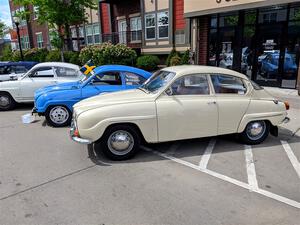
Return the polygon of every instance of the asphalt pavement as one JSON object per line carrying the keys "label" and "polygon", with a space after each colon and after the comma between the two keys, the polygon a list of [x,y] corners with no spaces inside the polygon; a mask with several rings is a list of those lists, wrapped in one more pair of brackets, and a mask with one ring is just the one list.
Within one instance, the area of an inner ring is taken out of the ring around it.
{"label": "asphalt pavement", "polygon": [[[300,115],[298,107],[293,107],[290,111],[291,122],[281,127],[277,138],[270,136],[262,145],[248,146],[237,142],[233,135],[227,136],[145,145],[135,158],[127,161],[119,162],[109,161],[97,150],[97,146],[86,146],[72,142],[68,135],[68,128],[53,128],[48,126],[42,117],[32,124],[22,124],[21,116],[30,111],[32,106],[25,105],[13,111],[0,113],[0,225],[27,224],[90,224],[163,224],[252,225],[265,224],[296,225],[300,224],[300,143]],[[296,104],[300,100],[295,98]]]}

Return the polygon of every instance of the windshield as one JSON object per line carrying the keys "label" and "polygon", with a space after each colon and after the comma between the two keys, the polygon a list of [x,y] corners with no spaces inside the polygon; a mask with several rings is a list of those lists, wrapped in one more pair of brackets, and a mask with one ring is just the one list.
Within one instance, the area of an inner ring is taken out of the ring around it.
{"label": "windshield", "polygon": [[168,71],[160,70],[162,71],[158,71],[151,76],[151,77],[140,87],[148,91],[153,93],[157,92],[165,86],[175,75],[176,74]]}

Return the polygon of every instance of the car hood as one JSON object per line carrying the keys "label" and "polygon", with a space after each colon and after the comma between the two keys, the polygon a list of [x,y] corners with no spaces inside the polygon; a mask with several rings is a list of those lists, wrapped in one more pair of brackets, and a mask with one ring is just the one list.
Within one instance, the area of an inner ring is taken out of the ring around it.
{"label": "car hood", "polygon": [[100,107],[108,106],[118,104],[122,104],[126,105],[129,103],[152,101],[155,99],[155,95],[150,93],[147,93],[139,89],[135,89],[131,90],[121,91],[110,93],[106,93],[102,94],[89,98],[88,98],[77,103],[73,106],[74,110],[78,115],[84,111],[90,110],[93,109]]}
{"label": "car hood", "polygon": [[52,92],[68,90],[78,89],[79,87],[79,82],[77,81],[75,82],[68,82],[55,85],[47,86],[39,89],[35,91],[35,98],[36,98],[44,94]]}

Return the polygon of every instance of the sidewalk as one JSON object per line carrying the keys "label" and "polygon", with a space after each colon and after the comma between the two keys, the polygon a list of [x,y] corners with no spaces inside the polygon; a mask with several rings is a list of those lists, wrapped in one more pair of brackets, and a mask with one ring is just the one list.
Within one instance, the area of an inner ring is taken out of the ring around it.
{"label": "sidewalk", "polygon": [[271,94],[277,97],[299,97],[299,102],[300,100],[300,96],[298,96],[298,90],[294,89],[289,89],[273,87],[264,87],[265,91],[266,90]]}

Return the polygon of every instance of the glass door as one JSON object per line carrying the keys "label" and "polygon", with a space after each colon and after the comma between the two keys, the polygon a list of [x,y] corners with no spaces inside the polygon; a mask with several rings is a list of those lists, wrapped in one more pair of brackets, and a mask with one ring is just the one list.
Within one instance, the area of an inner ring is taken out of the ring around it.
{"label": "glass door", "polygon": [[276,24],[263,24],[259,26],[257,31],[258,35],[257,52],[256,51],[257,57],[256,56],[257,63],[256,76],[254,75],[258,84],[269,86],[280,86],[281,77],[280,64],[280,60],[282,55],[281,50],[281,37],[283,29],[282,23],[278,23]]}

